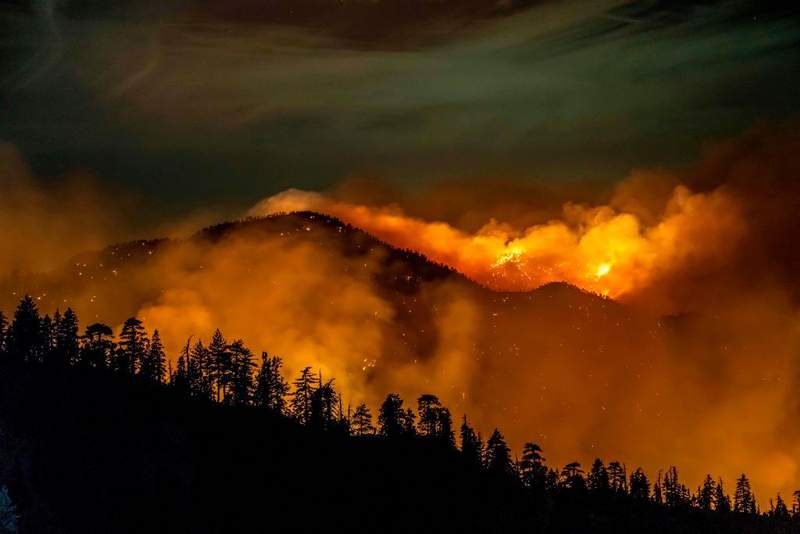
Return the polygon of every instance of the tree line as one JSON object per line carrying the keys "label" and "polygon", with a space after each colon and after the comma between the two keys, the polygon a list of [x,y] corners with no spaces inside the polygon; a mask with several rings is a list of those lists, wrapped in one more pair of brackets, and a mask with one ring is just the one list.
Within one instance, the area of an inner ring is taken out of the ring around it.
{"label": "tree line", "polygon": [[561,498],[618,499],[668,510],[700,510],[708,513],[766,517],[781,523],[800,526],[800,491],[794,492],[789,506],[780,494],[770,501],[769,510],[760,510],[747,475],[737,477],[731,497],[721,479],[707,475],[700,486],[693,491],[680,480],[678,469],[673,465],[652,479],[640,468],[629,470],[623,462],[595,460],[586,471],[577,460],[559,468],[547,465],[542,448],[534,442],[524,443],[520,459],[515,459],[502,433],[496,428],[485,442],[464,416],[458,429],[458,443],[451,413],[434,394],[425,393],[417,399],[415,410],[396,393],[389,393],[378,408],[376,419],[366,403],[346,408],[332,378],[324,379],[321,373],[306,366],[290,384],[283,375],[281,357],[262,352],[259,364],[241,339],[229,341],[216,329],[208,343],[191,337],[179,353],[174,368],[166,356],[158,330],[148,333],[139,318],[127,318],[116,337],[111,327],[102,323],[89,324],[81,334],[77,315],[71,308],[42,316],[34,299],[25,295],[10,320],[0,311],[0,360],[9,364],[95,369],[170,388],[187,397],[228,406],[249,406],[268,411],[313,429],[361,438],[394,440],[422,439],[459,452],[465,467],[514,485],[528,493],[534,503],[548,503]]}

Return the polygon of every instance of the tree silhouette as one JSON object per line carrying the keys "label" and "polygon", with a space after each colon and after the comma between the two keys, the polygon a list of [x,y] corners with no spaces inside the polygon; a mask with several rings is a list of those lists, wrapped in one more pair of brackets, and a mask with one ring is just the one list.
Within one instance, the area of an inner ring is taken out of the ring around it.
{"label": "tree silhouette", "polygon": [[198,340],[191,349],[187,363],[187,377],[190,389],[193,395],[203,399],[212,400],[214,392],[213,373],[214,367],[209,349],[205,347],[201,340]]}
{"label": "tree silhouette", "polygon": [[148,342],[145,330],[140,320],[134,317],[132,317],[126,320],[120,333],[116,352],[112,366],[112,370],[125,374],[134,375],[137,371],[146,352]]}
{"label": "tree silhouette", "polygon": [[372,423],[372,416],[368,406],[364,403],[362,403],[357,406],[355,411],[352,416],[351,420],[352,432],[354,435],[361,436],[374,434],[376,430]]}
{"label": "tree silhouette", "polygon": [[722,481],[720,477],[716,485],[714,500],[715,505],[715,509],[717,512],[724,513],[730,512],[732,507],[731,506],[730,497],[725,494]]}
{"label": "tree silhouette", "polygon": [[294,388],[290,405],[291,414],[298,423],[305,425],[309,424],[311,419],[312,407],[312,398],[314,391],[318,385],[318,379],[311,369],[311,367],[305,367],[301,372],[299,376],[293,383]]}
{"label": "tree silhouette", "polygon": [[468,464],[473,467],[480,467],[482,464],[483,450],[483,445],[480,438],[476,433],[472,427],[468,424],[466,415],[464,415],[462,424],[460,428],[461,451]]}
{"label": "tree silhouette", "polygon": [[647,501],[650,497],[650,483],[645,473],[642,468],[638,468],[630,474],[630,483],[629,487],[630,495],[632,498],[641,502]]}
{"label": "tree silhouette", "polygon": [[744,473],[737,479],[734,500],[733,511],[746,514],[757,514],[757,509],[754,496],[752,492],[749,480]]}
{"label": "tree silhouette", "polygon": [[609,485],[612,490],[617,493],[627,493],[627,478],[626,467],[618,461],[613,461],[608,464],[607,471],[609,479]]}
{"label": "tree silhouette", "polygon": [[689,491],[684,485],[680,483],[677,468],[672,465],[667,471],[665,475],[663,484],[664,488],[664,499],[666,506],[674,508],[688,506],[690,499]]}
{"label": "tree silhouette", "polygon": [[790,514],[787,506],[780,495],[779,493],[776,498],[774,509],[772,511],[772,516],[777,519],[781,521],[787,521],[791,519],[791,515]]}
{"label": "tree silhouette", "polygon": [[216,329],[208,346],[209,365],[208,367],[209,377],[217,402],[221,402],[227,396],[227,389],[232,380],[233,376],[232,356],[227,343],[220,330]]}
{"label": "tree silhouette", "polygon": [[601,459],[597,458],[594,461],[590,469],[590,471],[587,477],[587,485],[590,490],[594,492],[600,492],[600,493],[609,491],[610,487],[608,471],[606,469]]}
{"label": "tree silhouette", "polygon": [[236,340],[229,347],[231,366],[231,372],[230,387],[228,395],[225,400],[227,404],[239,406],[250,404],[252,399],[254,389],[253,374],[255,366],[252,353],[244,344],[242,340]]}
{"label": "tree silhouette", "polygon": [[94,323],[86,327],[82,337],[81,358],[84,367],[101,368],[105,368],[114,351],[113,334],[113,330],[107,325],[100,323]]}
{"label": "tree silhouette", "polygon": [[318,386],[312,393],[311,402],[310,427],[322,430],[329,430],[335,428],[341,419],[342,414],[338,412],[339,401],[339,397],[333,385],[334,380],[330,380]]}
{"label": "tree silhouette", "polygon": [[525,485],[536,493],[541,493],[545,491],[547,483],[546,479],[548,470],[545,464],[545,459],[542,455],[542,448],[537,444],[532,442],[528,442],[523,445],[522,458],[519,464],[522,480]]}
{"label": "tree silhouette", "polygon": [[44,343],[41,328],[41,320],[37,306],[32,296],[26,295],[20,302],[15,312],[13,320],[8,330],[7,339],[8,355],[10,360],[18,363],[27,362],[40,362],[43,355]]}
{"label": "tree silhouette", "polygon": [[256,381],[255,398],[255,404],[260,407],[265,408],[277,414],[283,414],[286,410],[285,396],[288,394],[289,388],[288,384],[284,379],[281,373],[282,363],[281,358],[277,356],[269,357],[268,352],[262,352],[262,361]]}
{"label": "tree silhouette", "polygon": [[64,366],[73,364],[77,362],[79,358],[79,341],[78,334],[79,328],[77,315],[71,308],[67,308],[62,316],[53,322],[54,338],[54,363],[60,366]]}
{"label": "tree silhouette", "polygon": [[563,467],[560,474],[561,486],[566,489],[575,490],[582,490],[586,488],[586,482],[583,476],[584,473],[579,462],[575,461],[567,464]]}
{"label": "tree silhouette", "polygon": [[437,435],[438,430],[439,416],[438,412],[441,407],[441,403],[435,395],[429,394],[423,394],[417,399],[418,415],[419,418],[418,429],[420,435],[428,437],[433,437]]}
{"label": "tree silhouette", "polygon": [[514,469],[510,454],[510,451],[501,432],[496,427],[487,442],[485,452],[484,464],[487,471],[496,475],[503,476],[509,476],[514,473]]}
{"label": "tree silhouette", "polygon": [[142,360],[140,368],[140,376],[146,380],[163,384],[166,372],[166,357],[158,330],[155,330]]}
{"label": "tree silhouette", "polygon": [[716,492],[716,485],[710,474],[707,474],[702,485],[698,490],[697,497],[697,503],[698,507],[704,510],[711,510],[713,505]]}
{"label": "tree silhouette", "polygon": [[403,435],[406,429],[406,414],[403,408],[403,401],[397,393],[389,393],[381,405],[378,418],[379,428],[379,433],[384,436],[390,438],[394,438]]}

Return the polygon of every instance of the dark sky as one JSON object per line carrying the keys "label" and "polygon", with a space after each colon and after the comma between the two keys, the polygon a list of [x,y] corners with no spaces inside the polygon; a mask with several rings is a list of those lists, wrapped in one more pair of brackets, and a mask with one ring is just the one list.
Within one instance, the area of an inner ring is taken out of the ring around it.
{"label": "dark sky", "polygon": [[467,4],[453,2],[285,0],[270,3],[270,11],[257,2],[218,3],[184,2],[162,9],[157,2],[116,2],[112,11],[105,2],[40,0],[0,3],[0,89],[0,141],[15,144],[38,174],[49,180],[73,169],[87,169],[104,181],[156,201],[159,210],[182,211],[220,203],[244,206],[288,187],[323,189],[351,176],[381,177],[408,189],[455,178],[494,177],[520,181],[619,180],[633,167],[671,165],[694,160],[703,144],[721,137],[736,135],[759,120],[780,120],[798,112],[797,86],[800,81],[800,19],[797,8],[778,9],[760,1],[579,1],[515,3],[472,0]]}

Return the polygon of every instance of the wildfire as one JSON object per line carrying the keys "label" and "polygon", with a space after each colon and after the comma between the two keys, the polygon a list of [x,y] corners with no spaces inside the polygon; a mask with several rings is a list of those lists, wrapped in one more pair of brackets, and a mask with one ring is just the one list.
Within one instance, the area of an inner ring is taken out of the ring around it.
{"label": "wildfire", "polygon": [[677,186],[667,202],[661,219],[653,224],[645,225],[639,216],[607,206],[564,205],[562,218],[523,228],[514,228],[491,219],[472,235],[443,222],[427,221],[404,215],[396,208],[378,208],[330,200],[319,194],[291,190],[262,201],[248,213],[256,216],[301,209],[324,212],[337,217],[395,246],[418,251],[434,261],[448,265],[489,288],[505,291],[527,291],[551,282],[567,282],[586,290],[612,297],[625,295],[651,284],[659,277],[681,268],[682,263],[703,258],[710,264],[720,261],[744,232],[737,204],[721,190],[705,193],[692,193],[687,187]]}

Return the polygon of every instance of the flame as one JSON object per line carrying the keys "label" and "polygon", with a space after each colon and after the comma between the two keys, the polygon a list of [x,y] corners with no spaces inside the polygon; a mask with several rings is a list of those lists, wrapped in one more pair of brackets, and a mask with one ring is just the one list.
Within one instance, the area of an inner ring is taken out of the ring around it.
{"label": "flame", "polygon": [[609,205],[593,206],[565,204],[562,218],[523,228],[515,228],[490,219],[473,235],[444,222],[424,220],[406,215],[396,208],[372,207],[331,200],[319,194],[290,190],[264,200],[248,213],[255,216],[303,209],[328,213],[356,226],[395,246],[419,251],[434,261],[447,265],[489,288],[504,291],[527,291],[551,282],[567,282],[588,291],[616,298],[645,288],[689,263],[702,259],[712,268],[733,250],[745,230],[736,202],[723,189],[707,193],[694,193],[684,186],[677,186],[669,197],[660,220],[648,225],[636,214],[615,209]]}

